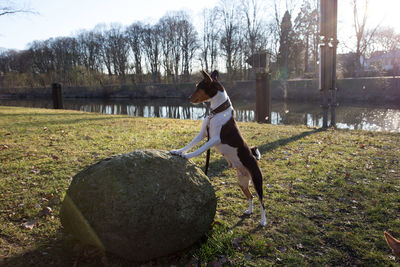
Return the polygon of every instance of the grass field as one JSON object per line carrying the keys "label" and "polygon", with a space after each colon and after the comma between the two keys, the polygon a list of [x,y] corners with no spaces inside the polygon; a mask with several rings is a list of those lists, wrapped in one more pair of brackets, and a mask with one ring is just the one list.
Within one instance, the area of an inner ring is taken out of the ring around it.
{"label": "grass field", "polygon": [[[347,266],[351,265],[378,266],[396,265],[400,263],[391,253],[383,237],[384,229],[400,238],[400,134],[341,130],[329,130],[325,131],[299,126],[281,126],[252,123],[238,123],[248,144],[259,146],[262,156],[260,163],[264,177],[264,189],[266,200],[267,226],[260,229],[258,202],[254,214],[249,217],[241,216],[246,207],[246,201],[236,183],[236,171],[226,168],[226,161],[214,152],[211,157],[209,175],[218,197],[217,213],[213,227],[205,238],[186,251],[142,265],[213,266],[261,266],[276,265],[299,266]],[[190,141],[197,133],[200,127],[201,121],[129,117],[67,111],[5,107],[0,107],[0,265],[17,266],[136,266],[131,263],[80,245],[62,232],[59,217],[61,202],[73,176],[87,165],[114,154],[129,152],[136,149],[149,148],[168,150],[181,147]],[[205,155],[193,160],[204,167]]]}

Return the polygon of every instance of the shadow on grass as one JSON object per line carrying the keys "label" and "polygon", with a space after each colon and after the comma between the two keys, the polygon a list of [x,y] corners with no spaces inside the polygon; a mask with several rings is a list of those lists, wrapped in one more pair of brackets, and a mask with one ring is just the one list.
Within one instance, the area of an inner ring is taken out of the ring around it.
{"label": "shadow on grass", "polygon": [[81,122],[98,121],[112,120],[119,119],[128,119],[125,117],[112,117],[114,116],[106,117],[108,116],[100,117],[96,117],[98,116],[91,118],[86,117],[79,119],[59,120],[55,120],[37,121],[31,122],[13,123],[12,126],[21,127],[25,127],[23,128],[30,127],[41,127],[51,125],[58,125],[73,124],[77,124]]}
{"label": "shadow on grass", "polygon": [[[31,116],[35,116],[33,117],[42,116],[86,116],[97,116],[102,113],[86,112],[86,113],[83,111],[77,111],[73,113],[72,112],[70,113],[37,113],[34,112],[30,113],[2,113],[0,109],[0,117],[4,116],[5,117],[12,117]],[[56,111],[58,110],[53,110]]]}
{"label": "shadow on grass", "polygon": [[1,266],[64,266],[73,266],[75,260],[73,250],[74,242],[72,239],[68,239],[64,238],[61,234],[57,234],[57,237],[53,239],[41,244],[32,250],[26,252],[22,254],[13,255],[13,256],[4,258],[2,263],[0,262]]}
{"label": "shadow on grass", "polygon": [[6,257],[0,262],[0,266],[5,266],[14,267],[19,266],[23,267],[28,266],[41,266],[45,267],[50,266],[64,267],[79,266],[130,266],[134,267],[145,266],[184,266],[192,259],[191,255],[196,253],[202,245],[206,243],[211,234],[207,233],[196,242],[187,248],[175,253],[157,258],[149,261],[139,262],[122,258],[116,255],[102,251],[95,247],[81,243],[70,235],[65,233],[59,232],[56,237],[50,241],[41,244],[34,249],[25,253],[12,256],[8,258]]}
{"label": "shadow on grass", "polygon": [[277,140],[276,141],[265,144],[258,147],[261,154],[271,151],[279,147],[280,146],[284,146],[292,142],[294,142],[313,134],[325,131],[325,129],[321,128],[317,128],[319,129],[314,129],[310,131],[304,132],[300,134],[286,138]]}
{"label": "shadow on grass", "polygon": [[106,266],[110,265],[113,266],[140,266],[139,263],[120,258],[114,255],[102,252],[98,249],[94,247],[82,244],[65,233],[58,233],[56,238],[51,241],[41,244],[33,250],[7,258],[0,262],[0,266],[19,266],[23,267],[28,266],[55,266],[59,267],[82,266]]}

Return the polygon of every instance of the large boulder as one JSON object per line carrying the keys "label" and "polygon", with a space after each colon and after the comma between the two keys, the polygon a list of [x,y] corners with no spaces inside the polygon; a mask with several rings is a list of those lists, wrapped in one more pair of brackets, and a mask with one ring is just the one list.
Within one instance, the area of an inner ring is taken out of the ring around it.
{"label": "large boulder", "polygon": [[61,222],[65,230],[83,242],[97,246],[107,251],[128,259],[139,261],[144,261],[173,253],[189,247],[205,234],[214,218],[216,210],[216,198],[215,193],[206,175],[192,162],[159,150],[137,150],[130,153],[110,157],[86,168],[74,177],[65,197],[61,210]]}

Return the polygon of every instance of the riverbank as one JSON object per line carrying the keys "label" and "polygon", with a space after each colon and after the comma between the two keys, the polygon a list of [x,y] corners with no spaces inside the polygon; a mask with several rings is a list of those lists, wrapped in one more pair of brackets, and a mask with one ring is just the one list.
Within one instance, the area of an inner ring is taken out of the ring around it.
{"label": "riverbank", "polygon": [[[258,208],[250,218],[241,216],[247,203],[236,183],[236,171],[226,168],[226,162],[213,152],[210,163],[209,176],[218,197],[217,213],[213,227],[203,242],[180,254],[159,260],[153,264],[169,264],[184,265],[188,263],[204,265],[215,262],[235,266],[284,265],[293,266],[316,265],[395,265],[399,262],[393,257],[383,237],[384,229],[400,237],[400,222],[398,218],[400,179],[400,167],[398,156],[400,152],[400,134],[380,133],[363,131],[335,130],[322,131],[314,128],[246,123],[239,123],[242,133],[250,145],[258,145],[262,154],[260,165],[263,173],[267,212],[267,227],[258,228]],[[6,107],[0,107],[0,263],[9,266],[71,266],[76,263],[80,266],[94,266],[106,263],[110,265],[126,265],[131,264],[108,255],[103,256],[90,249],[83,249],[62,232],[58,217],[60,205],[72,176],[86,166],[111,155],[128,152],[140,148],[170,149],[180,147],[189,142],[198,132],[201,121],[132,117],[120,115],[105,115],[72,111]],[[193,160],[204,167],[205,156]]]}
{"label": "riverbank", "polygon": [[[65,98],[88,98],[121,99],[156,98],[187,98],[195,89],[194,83],[183,83],[179,84],[142,84],[127,86],[114,85],[104,86],[100,88],[80,87],[64,87],[63,92]],[[357,102],[378,104],[385,105],[389,103],[400,104],[400,77],[373,77],[371,78],[358,78],[338,79],[337,84],[337,101],[340,103],[352,103]],[[289,80],[287,84],[287,100],[299,100],[313,102],[319,102],[321,95],[319,89],[318,80],[304,79],[302,80]],[[0,91],[0,99],[13,98],[42,98],[51,99],[51,87],[44,88],[2,88]],[[223,82],[224,85],[232,99],[243,99],[254,100],[256,96],[255,81],[235,81],[231,82]],[[284,100],[285,93],[281,81],[271,81],[271,90],[272,99],[277,100]]]}
{"label": "riverbank", "polygon": [[[202,119],[207,112],[207,105],[196,105],[190,104],[188,100],[179,98],[157,99],[102,99],[84,98],[76,99],[66,98],[64,101],[64,109],[118,115],[127,115],[141,117],[154,117],[184,119]],[[393,104],[388,104],[382,105],[376,104],[354,103],[341,103],[336,109],[336,119],[337,127],[343,129],[352,129],[395,132],[400,132],[400,106]],[[314,103],[306,101],[287,101],[273,100],[271,110],[271,124],[296,125],[305,125],[311,127],[322,127],[322,110],[319,103]],[[235,109],[236,121],[254,121],[255,109],[255,102],[250,100],[236,99],[231,101]],[[32,107],[37,108],[52,108],[53,106],[51,99],[16,99],[0,100],[0,105],[7,106]]]}

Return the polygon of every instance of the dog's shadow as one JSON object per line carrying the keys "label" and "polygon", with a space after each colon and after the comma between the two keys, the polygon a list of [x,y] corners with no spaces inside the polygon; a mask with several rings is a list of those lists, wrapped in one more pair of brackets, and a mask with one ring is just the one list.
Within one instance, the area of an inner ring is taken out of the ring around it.
{"label": "dog's shadow", "polygon": [[244,213],[238,217],[240,218],[236,223],[236,224],[231,227],[234,228],[235,228],[239,226],[243,226],[243,225],[245,221],[246,220],[250,219],[251,215],[249,214],[244,214]]}
{"label": "dog's shadow", "polygon": [[[243,215],[239,216],[239,220],[232,226],[231,225],[230,229],[234,229],[238,227],[240,227],[244,225],[246,220],[250,220],[251,216],[250,214],[241,214]],[[250,230],[249,229],[249,233],[255,233],[259,231],[264,228],[266,227],[264,225],[264,227],[259,224],[258,224]]]}
{"label": "dog's shadow", "polygon": [[258,147],[261,154],[271,151],[281,146],[284,146],[292,142],[294,142],[313,134],[325,131],[325,129],[321,128],[316,128],[318,129],[313,129],[309,131],[293,136],[286,138],[281,139],[262,145]]}

